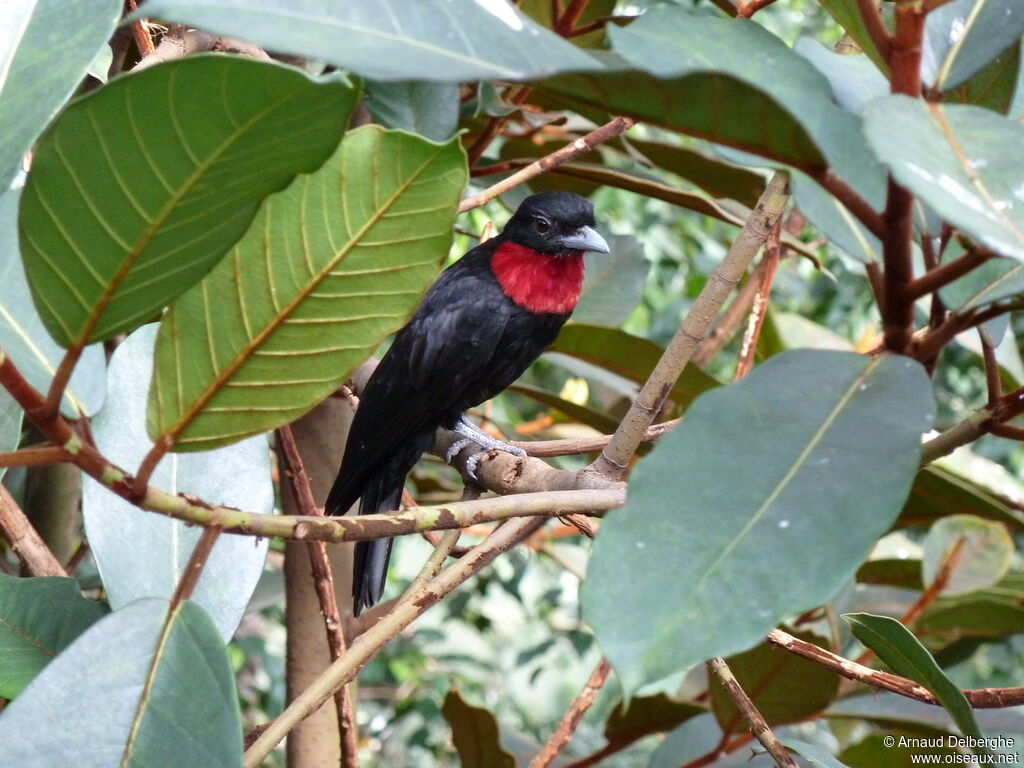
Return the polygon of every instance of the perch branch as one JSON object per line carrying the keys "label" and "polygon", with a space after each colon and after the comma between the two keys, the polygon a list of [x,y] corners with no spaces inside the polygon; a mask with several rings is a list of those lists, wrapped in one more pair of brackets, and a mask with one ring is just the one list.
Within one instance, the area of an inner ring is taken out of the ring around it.
{"label": "perch branch", "polygon": [[29,575],[47,577],[68,575],[57,559],[31,524],[5,486],[0,483],[0,533],[17,557],[22,567]]}
{"label": "perch branch", "polygon": [[635,452],[696,347],[701,343],[713,319],[748,267],[755,254],[765,242],[789,199],[788,184],[784,174],[776,173],[769,182],[743,228],[723,260],[715,269],[678,330],[616,431],[611,441],[586,471],[604,477],[618,479],[624,474]]}

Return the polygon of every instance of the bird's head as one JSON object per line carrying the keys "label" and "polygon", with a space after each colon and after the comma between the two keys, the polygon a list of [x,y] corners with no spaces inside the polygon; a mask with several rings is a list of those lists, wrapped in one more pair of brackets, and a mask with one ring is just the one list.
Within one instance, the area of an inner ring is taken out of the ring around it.
{"label": "bird's head", "polygon": [[556,256],[566,256],[573,253],[587,252],[610,253],[608,243],[594,228],[595,222],[593,206],[586,198],[570,192],[552,191],[532,195],[524,200],[504,228],[502,238],[545,255]]}

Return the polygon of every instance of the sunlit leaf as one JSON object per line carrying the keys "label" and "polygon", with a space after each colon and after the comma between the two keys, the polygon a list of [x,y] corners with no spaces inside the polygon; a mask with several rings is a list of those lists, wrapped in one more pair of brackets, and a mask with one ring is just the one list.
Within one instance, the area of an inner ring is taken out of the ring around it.
{"label": "sunlit leaf", "polygon": [[80,346],[133,328],[155,317],[164,305],[205,274],[245,230],[265,195],[286,185],[296,174],[316,169],[335,148],[359,92],[339,75],[317,83],[295,68],[214,54],[186,57],[116,79],[72,103],[39,144],[21,201],[20,220],[22,254],[35,301],[50,334],[63,346]]}
{"label": "sunlit leaf", "polygon": [[922,575],[925,584],[934,584],[943,566],[948,564],[948,577],[940,594],[949,595],[968,592],[996,584],[1006,573],[1010,566],[1014,551],[1013,540],[1003,525],[968,514],[957,514],[939,520],[930,529],[923,543]]}
{"label": "sunlit leaf", "polygon": [[176,301],[162,322],[156,348],[156,370],[149,403],[149,436],[172,439],[176,450],[205,450],[291,422],[336,389],[352,367],[363,361],[387,334],[397,329],[410,314],[449,250],[456,207],[466,181],[465,156],[456,139],[441,145],[404,133],[368,126],[349,133],[339,149],[317,173],[299,177],[291,186],[266,200],[249,231],[210,275]]}
{"label": "sunlit leaf", "polygon": [[927,15],[921,65],[922,80],[940,91],[947,91],[965,82],[1013,44],[1018,42],[1024,33],[1024,6],[1017,0],[953,0]]}

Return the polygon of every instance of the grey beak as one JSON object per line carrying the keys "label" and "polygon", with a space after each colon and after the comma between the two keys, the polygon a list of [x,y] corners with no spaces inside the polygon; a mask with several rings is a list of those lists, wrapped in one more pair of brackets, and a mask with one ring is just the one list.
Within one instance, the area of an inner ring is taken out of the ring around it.
{"label": "grey beak", "polygon": [[606,254],[610,253],[610,248],[606,240],[595,229],[585,226],[576,232],[560,239],[559,244],[567,250],[572,251],[594,252]]}

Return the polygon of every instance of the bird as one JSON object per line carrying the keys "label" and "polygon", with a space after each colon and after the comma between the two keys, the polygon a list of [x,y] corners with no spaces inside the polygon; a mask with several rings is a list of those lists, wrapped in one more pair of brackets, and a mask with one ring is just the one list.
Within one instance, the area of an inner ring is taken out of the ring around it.
{"label": "bird", "polygon": [[[448,450],[447,461],[474,442],[481,449],[467,461],[466,472],[474,480],[476,463],[484,451],[499,450],[524,456],[522,449],[492,438],[466,417],[464,411],[497,395],[515,381],[556,337],[577,303],[584,279],[584,252],[610,253],[608,243],[595,229],[594,208],[588,199],[573,193],[556,191],[533,194],[524,199],[499,234],[471,249],[439,275],[406,325],[401,328],[363,389],[350,428],[339,472],[327,497],[324,510],[331,515],[345,514],[359,499],[359,515],[398,510],[406,477],[423,453],[432,447],[438,426],[448,428],[462,436]],[[390,538],[356,543],[353,579],[353,610],[356,615],[381,600],[391,548]]]}

